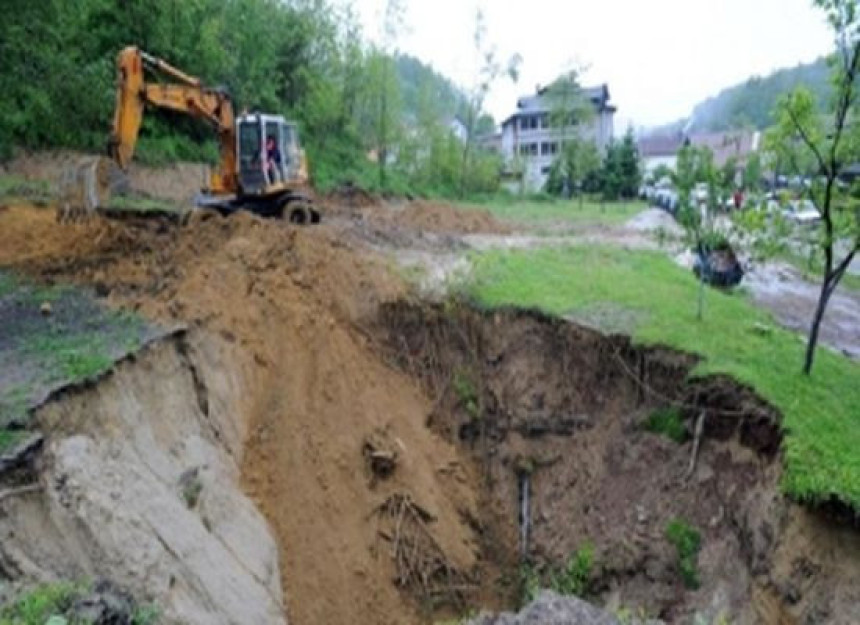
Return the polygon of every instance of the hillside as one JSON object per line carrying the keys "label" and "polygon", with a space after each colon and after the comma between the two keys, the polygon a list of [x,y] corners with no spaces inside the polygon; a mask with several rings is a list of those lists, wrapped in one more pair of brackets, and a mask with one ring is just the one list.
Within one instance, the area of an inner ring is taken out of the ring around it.
{"label": "hillside", "polygon": [[[829,69],[825,58],[821,58],[813,62],[779,70],[765,77],[753,76],[743,83],[729,87],[695,106],[689,119],[691,121],[690,132],[717,132],[747,126],[763,129],[773,124],[772,113],[780,97],[799,86],[804,85],[817,95],[819,104],[822,108],[827,104],[830,92],[829,77]],[[689,120],[680,120],[660,130],[679,130],[685,127]]]}

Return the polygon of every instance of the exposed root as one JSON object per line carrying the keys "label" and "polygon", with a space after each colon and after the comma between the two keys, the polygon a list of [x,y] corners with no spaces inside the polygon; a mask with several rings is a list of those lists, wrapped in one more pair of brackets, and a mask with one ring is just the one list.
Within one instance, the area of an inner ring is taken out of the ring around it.
{"label": "exposed root", "polygon": [[692,476],[695,470],[699,453],[706,415],[706,411],[702,411],[699,415],[696,421],[694,433],[694,438],[692,451],[688,468],[683,479],[687,480]]}
{"label": "exposed root", "polygon": [[396,569],[395,584],[419,597],[443,604],[449,604],[459,607],[464,606],[464,597],[467,592],[475,590],[476,586],[468,577],[449,563],[443,551],[427,528],[427,524],[435,521],[435,517],[414,501],[410,494],[396,493],[385,500],[375,511],[379,521],[378,536],[390,544],[390,553]]}

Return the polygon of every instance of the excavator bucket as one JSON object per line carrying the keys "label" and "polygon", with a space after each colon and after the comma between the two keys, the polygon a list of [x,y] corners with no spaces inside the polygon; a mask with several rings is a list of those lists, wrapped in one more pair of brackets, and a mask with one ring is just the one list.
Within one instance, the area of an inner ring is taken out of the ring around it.
{"label": "excavator bucket", "polygon": [[108,201],[111,189],[112,173],[116,167],[110,159],[103,157],[93,157],[78,160],[63,168],[58,183],[58,192],[57,221],[61,223],[71,223],[87,221],[96,215],[98,208]]}

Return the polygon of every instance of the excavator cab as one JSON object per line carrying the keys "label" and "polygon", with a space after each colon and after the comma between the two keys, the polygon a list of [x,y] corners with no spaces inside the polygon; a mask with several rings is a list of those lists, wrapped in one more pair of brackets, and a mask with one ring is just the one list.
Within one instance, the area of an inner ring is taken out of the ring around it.
{"label": "excavator cab", "polygon": [[241,115],[237,120],[237,129],[238,179],[242,195],[249,196],[262,196],[294,189],[307,183],[307,173],[305,157],[298,140],[298,131],[295,124],[287,121],[281,116],[256,113]]}

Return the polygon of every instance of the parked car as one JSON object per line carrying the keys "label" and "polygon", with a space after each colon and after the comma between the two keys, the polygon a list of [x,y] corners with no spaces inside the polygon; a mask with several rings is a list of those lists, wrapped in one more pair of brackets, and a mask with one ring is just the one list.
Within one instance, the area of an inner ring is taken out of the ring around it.
{"label": "parked car", "polygon": [[800,225],[814,225],[821,221],[821,214],[811,200],[805,199],[803,200],[797,200],[789,202],[783,210],[783,216],[790,221]]}

